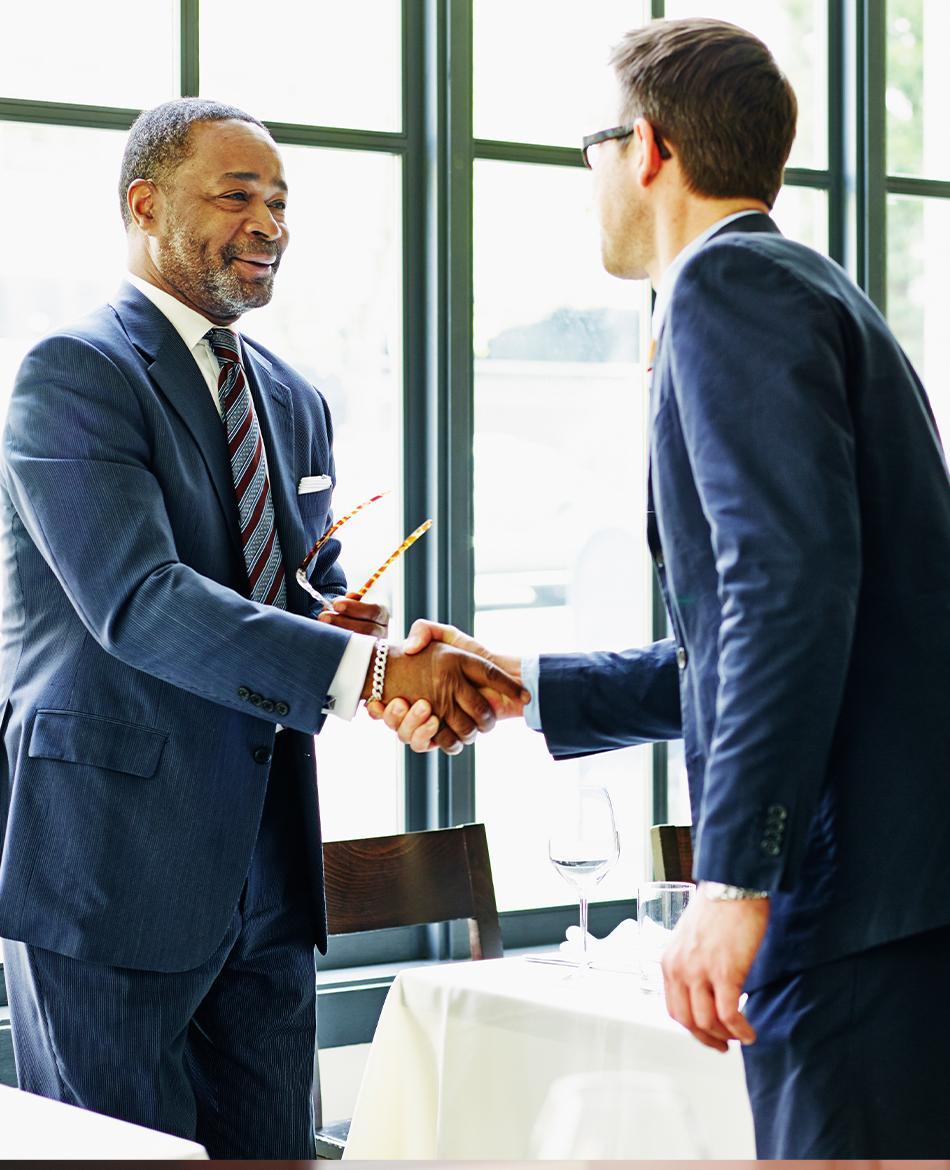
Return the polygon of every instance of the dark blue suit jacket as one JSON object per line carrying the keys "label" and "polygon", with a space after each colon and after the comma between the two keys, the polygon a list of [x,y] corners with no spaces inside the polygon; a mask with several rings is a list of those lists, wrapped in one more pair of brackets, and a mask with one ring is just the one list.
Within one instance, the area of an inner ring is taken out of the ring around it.
{"label": "dark blue suit jacket", "polygon": [[730,223],[686,264],[676,284],[658,347],[652,391],[650,541],[675,637],[628,653],[541,657],[540,694],[543,731],[555,756],[568,756],[683,735],[694,826],[695,876],[772,892],[770,928],[747,985],[950,922],[950,874],[946,846],[950,812],[950,483],[934,420],[921,383],[879,313],[834,263],[788,239],[762,214]]}
{"label": "dark blue suit jacket", "polygon": [[[315,943],[325,946],[321,847],[312,736],[323,724],[327,692],[349,635],[310,618],[310,601],[292,578],[296,565],[328,525],[331,490],[297,496],[301,477],[334,473],[329,416],[321,395],[276,356],[245,338],[245,362],[266,447],[277,527],[288,573],[289,613],[248,601],[234,490],[222,423],[195,361],[168,320],[138,291],[125,285],[118,298],[77,325],[44,340],[29,354],[19,372],[5,429],[0,474],[4,592],[0,684],[5,752],[0,762],[0,935],[97,963],[165,971],[189,970],[206,960],[223,937],[239,900],[257,835],[277,721],[294,740],[292,784],[307,837]],[[329,541],[312,576],[325,593],[345,591],[336,541]]]}

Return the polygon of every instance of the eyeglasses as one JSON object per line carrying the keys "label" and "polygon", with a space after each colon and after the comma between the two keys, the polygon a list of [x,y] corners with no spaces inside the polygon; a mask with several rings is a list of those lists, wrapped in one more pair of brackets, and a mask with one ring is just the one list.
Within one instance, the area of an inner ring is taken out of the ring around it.
{"label": "eyeglasses", "polygon": [[[295,575],[298,583],[306,592],[327,609],[333,610],[332,602],[310,584],[307,575],[308,569],[317,553],[336,532],[348,521],[363,509],[381,499],[388,493],[383,492],[365,501],[337,520],[311,548],[297,570]],[[398,547],[373,573],[353,596],[361,599],[387,569],[431,527],[433,520],[427,519],[404,540]]]}
{"label": "eyeglasses", "polygon": [[[584,164],[588,169],[592,169],[592,164],[589,157],[589,148],[599,143],[613,139],[621,140],[630,136],[635,132],[635,125],[622,125],[603,130],[584,137],[582,141],[582,152]],[[654,128],[654,136],[661,159],[669,160],[672,156],[667,146]]]}

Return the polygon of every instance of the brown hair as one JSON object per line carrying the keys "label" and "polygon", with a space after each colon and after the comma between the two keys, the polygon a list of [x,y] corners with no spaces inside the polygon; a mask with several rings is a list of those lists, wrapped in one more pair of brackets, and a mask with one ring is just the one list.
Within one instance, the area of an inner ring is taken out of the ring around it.
{"label": "brown hair", "polygon": [[737,26],[713,19],[659,20],[627,33],[609,58],[620,83],[625,123],[643,116],[676,151],[687,182],[696,193],[715,198],[755,198],[772,207],[782,183],[784,168],[795,134],[797,103],[793,89],[760,39]]}

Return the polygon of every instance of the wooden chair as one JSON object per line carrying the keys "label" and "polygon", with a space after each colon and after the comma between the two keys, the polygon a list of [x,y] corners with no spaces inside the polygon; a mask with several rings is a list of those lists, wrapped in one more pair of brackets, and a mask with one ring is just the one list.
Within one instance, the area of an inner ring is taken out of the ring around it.
{"label": "wooden chair", "polygon": [[[334,935],[468,919],[471,959],[500,958],[504,954],[484,824],[467,824],[460,827],[380,837],[324,842],[325,884],[329,935]],[[316,1130],[317,1157],[339,1159],[342,1155],[351,1122],[344,1120]]]}
{"label": "wooden chair", "polygon": [[653,859],[654,879],[658,881],[692,881],[692,842],[690,826],[681,826],[665,824],[652,826],[650,832]]}

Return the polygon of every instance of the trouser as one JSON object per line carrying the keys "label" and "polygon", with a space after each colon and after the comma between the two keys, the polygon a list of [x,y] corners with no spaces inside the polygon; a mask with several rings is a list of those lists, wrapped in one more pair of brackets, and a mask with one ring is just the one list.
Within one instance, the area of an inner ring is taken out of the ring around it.
{"label": "trouser", "polygon": [[18,1081],[22,1089],[202,1143],[212,1158],[310,1159],[314,1157],[312,1091],[315,1045],[315,983],[312,917],[293,810],[287,797],[279,734],[260,830],[244,890],[224,939],[206,962],[193,970],[170,974],[92,964],[8,939],[3,946]]}
{"label": "trouser", "polygon": [[950,1156],[950,1109],[946,1060],[950,1051],[950,1017],[945,999],[950,982],[950,927],[913,936],[788,976],[751,992],[744,1013],[759,1035],[756,1043],[743,1049],[747,1080],[755,1123],[757,1154],[760,1159],[940,1159]]}

